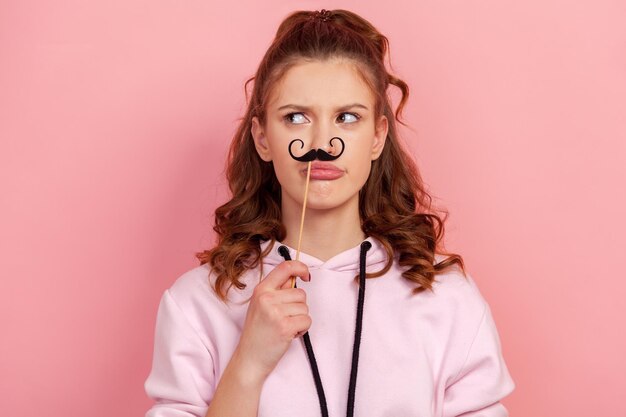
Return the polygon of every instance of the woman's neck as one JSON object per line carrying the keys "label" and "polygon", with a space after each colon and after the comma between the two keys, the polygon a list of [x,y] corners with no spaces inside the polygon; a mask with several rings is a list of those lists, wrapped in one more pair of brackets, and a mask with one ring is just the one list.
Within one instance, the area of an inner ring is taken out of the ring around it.
{"label": "woman's neck", "polygon": [[[361,228],[358,207],[358,196],[339,207],[327,210],[318,210],[307,207],[305,217],[300,251],[325,261],[346,250],[356,246],[366,238]],[[287,231],[287,236],[282,242],[293,248],[297,248],[300,230],[301,212],[301,206],[296,204],[288,204],[282,203],[282,221]]]}

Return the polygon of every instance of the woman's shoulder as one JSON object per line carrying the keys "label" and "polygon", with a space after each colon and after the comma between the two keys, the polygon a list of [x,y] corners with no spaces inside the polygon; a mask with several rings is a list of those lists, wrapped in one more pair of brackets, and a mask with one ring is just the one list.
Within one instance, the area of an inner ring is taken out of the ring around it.
{"label": "woman's shoulder", "polygon": [[216,274],[209,264],[202,264],[186,271],[177,277],[167,290],[174,299],[182,305],[190,306],[200,304],[204,305],[211,304],[218,305],[223,307],[231,301],[238,302],[245,301],[251,294],[255,282],[254,277],[259,274],[255,269],[249,270],[240,277],[241,282],[247,284],[245,289],[239,290],[233,286],[228,292],[228,302],[223,300],[217,295],[216,288]]}
{"label": "woman's shoulder", "polygon": [[215,280],[215,274],[209,265],[203,264],[188,270],[179,275],[169,287],[164,292],[161,303],[162,307],[161,315],[163,323],[168,322],[178,322],[193,329],[195,334],[201,339],[202,343],[211,350],[215,349],[214,341],[218,337],[217,333],[230,326],[229,323],[238,322],[245,316],[245,301],[242,296],[247,290],[242,291],[233,288],[229,291],[227,300],[222,300],[217,294],[214,288]]}
{"label": "woman's shoulder", "polygon": [[[478,316],[482,316],[487,307],[487,303],[472,275],[466,270],[456,263],[435,274],[434,281],[432,287],[432,292],[427,292],[437,303],[452,309],[461,315]],[[435,263],[439,263],[448,257],[441,254],[436,254],[435,259]]]}
{"label": "woman's shoulder", "polygon": [[203,264],[190,269],[184,272],[177,277],[168,289],[169,293],[176,299],[181,300],[197,297],[199,295],[206,294],[211,288],[211,275],[212,275],[210,266],[207,264]]}

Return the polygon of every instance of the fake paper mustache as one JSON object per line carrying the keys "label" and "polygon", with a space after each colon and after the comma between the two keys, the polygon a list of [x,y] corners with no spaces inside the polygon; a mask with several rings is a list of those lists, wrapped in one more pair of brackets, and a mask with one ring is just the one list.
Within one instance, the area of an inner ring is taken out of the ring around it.
{"label": "fake paper mustache", "polygon": [[289,147],[289,153],[292,158],[298,161],[304,162],[308,162],[317,159],[321,161],[331,161],[335,160],[340,157],[343,152],[345,148],[345,144],[343,140],[339,137],[334,137],[328,142],[334,149],[333,142],[337,138],[341,143],[342,147],[340,152],[336,155],[332,155],[328,153],[322,149],[312,149],[303,155],[298,157],[293,154],[292,149],[292,145],[296,142],[300,142],[302,150],[304,147],[304,142],[300,139],[295,139],[290,142]]}

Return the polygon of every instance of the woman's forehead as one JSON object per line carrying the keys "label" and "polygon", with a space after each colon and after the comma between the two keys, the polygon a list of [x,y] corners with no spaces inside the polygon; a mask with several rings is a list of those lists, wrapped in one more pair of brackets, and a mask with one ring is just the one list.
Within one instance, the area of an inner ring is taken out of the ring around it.
{"label": "woman's forehead", "polygon": [[364,81],[354,61],[346,59],[332,59],[323,61],[304,61],[291,66],[273,87],[268,104],[268,109],[276,109],[288,105],[296,105],[310,108],[323,107],[338,107],[353,103],[361,103],[369,108],[373,105],[374,97],[369,87]]}

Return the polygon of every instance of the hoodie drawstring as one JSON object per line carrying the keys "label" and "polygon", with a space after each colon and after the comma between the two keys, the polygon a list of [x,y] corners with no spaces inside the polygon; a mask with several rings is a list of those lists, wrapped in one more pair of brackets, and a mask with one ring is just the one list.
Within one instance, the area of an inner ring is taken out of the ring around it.
{"label": "hoodie drawstring", "polygon": [[[355,395],[359,355],[362,330],[363,313],[364,307],[366,264],[366,253],[372,246],[369,241],[363,241],[360,246],[359,290],[358,295],[357,311],[355,329],[355,335],[353,347],[349,386],[348,393],[348,400],[346,417],[354,417],[354,412]],[[303,340],[314,379],[319,401],[321,413],[322,417],[329,417],[326,399],[319,371],[310,339],[308,331],[303,336]],[[288,248],[282,244],[278,249],[279,254],[286,260],[291,260]]]}

